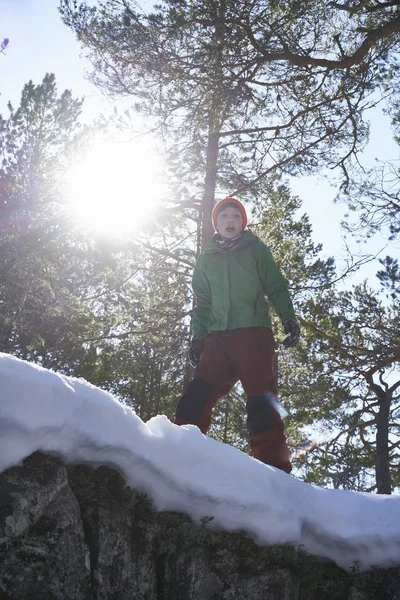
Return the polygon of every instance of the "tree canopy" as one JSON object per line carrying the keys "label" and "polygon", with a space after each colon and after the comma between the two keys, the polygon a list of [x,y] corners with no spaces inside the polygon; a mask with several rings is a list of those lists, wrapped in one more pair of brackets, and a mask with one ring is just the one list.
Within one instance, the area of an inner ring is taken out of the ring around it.
{"label": "tree canopy", "polygon": [[315,171],[323,166],[340,166],[346,180],[348,163],[362,148],[368,136],[368,127],[363,118],[364,111],[378,101],[373,93],[386,69],[389,54],[397,51],[400,26],[399,8],[392,3],[361,2],[352,4],[320,1],[258,2],[223,0],[191,1],[167,0],[146,11],[130,0],[99,2],[98,7],[74,0],[61,0],[60,9],[64,21],[76,34],[94,67],[92,78],[95,83],[112,94],[128,96],[136,99],[135,109],[148,117],[152,125],[160,128],[170,153],[180,158],[174,169],[186,202],[202,213],[203,244],[211,236],[210,217],[216,193],[242,193],[259,190],[268,175],[276,171],[296,174]]}

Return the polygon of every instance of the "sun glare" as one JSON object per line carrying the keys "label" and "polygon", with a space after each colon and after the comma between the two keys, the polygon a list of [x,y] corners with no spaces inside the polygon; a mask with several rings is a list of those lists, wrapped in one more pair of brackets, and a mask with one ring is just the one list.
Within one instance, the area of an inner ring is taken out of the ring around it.
{"label": "sun glare", "polygon": [[78,220],[87,227],[100,233],[114,236],[132,231],[149,218],[163,195],[163,188],[160,175],[161,167],[156,153],[142,142],[112,142],[98,141],[91,146],[83,160],[72,169],[68,183],[68,199]]}

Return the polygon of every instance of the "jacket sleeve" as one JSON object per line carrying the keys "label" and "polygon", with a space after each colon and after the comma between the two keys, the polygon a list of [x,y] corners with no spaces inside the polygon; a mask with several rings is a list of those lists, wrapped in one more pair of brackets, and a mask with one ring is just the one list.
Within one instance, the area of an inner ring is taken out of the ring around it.
{"label": "jacket sleeve", "polygon": [[211,316],[211,294],[209,282],[204,269],[204,259],[202,255],[200,255],[196,264],[193,275],[192,284],[193,290],[196,300],[196,305],[193,312],[192,325],[192,331],[193,337],[201,340],[209,333],[208,328]]}
{"label": "jacket sleeve", "polygon": [[258,265],[259,277],[262,283],[264,293],[268,298],[274,308],[282,323],[288,319],[295,319],[295,313],[288,289],[288,282],[281,273],[269,249],[264,243],[260,242],[258,250]]}

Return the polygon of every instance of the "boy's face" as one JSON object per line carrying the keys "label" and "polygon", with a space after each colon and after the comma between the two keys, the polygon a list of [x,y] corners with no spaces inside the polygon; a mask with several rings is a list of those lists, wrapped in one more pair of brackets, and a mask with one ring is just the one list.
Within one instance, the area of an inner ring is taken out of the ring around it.
{"label": "boy's face", "polygon": [[216,221],[217,229],[218,233],[222,236],[223,239],[231,239],[236,237],[240,235],[243,229],[243,221],[241,213],[239,209],[234,206],[226,205],[218,212]]}

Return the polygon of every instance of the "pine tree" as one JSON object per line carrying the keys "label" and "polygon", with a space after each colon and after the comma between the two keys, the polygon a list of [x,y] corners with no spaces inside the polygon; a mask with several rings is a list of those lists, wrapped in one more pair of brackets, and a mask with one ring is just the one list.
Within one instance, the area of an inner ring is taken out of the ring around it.
{"label": "pine tree", "polygon": [[[188,339],[189,271],[194,263],[194,250],[171,243],[175,236],[187,237],[187,232],[170,218],[168,223],[155,221],[154,230],[131,238],[101,239],[75,222],[66,198],[66,174],[93,134],[96,128],[80,125],[81,104],[68,90],[58,96],[54,75],[47,75],[39,86],[29,82],[23,89],[20,106],[15,110],[10,104],[8,118],[0,117],[0,146],[3,160],[0,172],[0,350],[68,374],[83,377],[93,383],[113,392],[129,404],[145,419],[161,412],[173,416],[176,400],[182,390],[184,371],[184,346]],[[168,244],[162,243],[169,227]]]}
{"label": "pine tree", "polygon": [[398,469],[400,454],[399,421],[400,397],[399,392],[400,380],[396,366],[400,361],[400,340],[398,324],[400,313],[400,305],[397,299],[388,304],[367,284],[363,283],[341,293],[331,290],[317,296],[307,304],[303,325],[307,328],[311,347],[321,361],[320,378],[334,378],[337,389],[328,390],[325,401],[327,406],[332,406],[333,411],[323,419],[325,426],[323,440],[319,440],[311,453],[302,457],[299,463],[305,465],[309,478],[320,483],[330,481],[338,487],[375,490],[379,493],[389,494],[399,484]]}
{"label": "pine tree", "polygon": [[[211,214],[216,194],[237,193],[259,196],[271,193],[270,175],[279,171],[294,174],[314,172],[325,165],[342,167],[345,185],[349,184],[349,163],[368,138],[368,128],[363,119],[364,110],[377,102],[373,92],[382,81],[376,77],[378,69],[383,74],[397,47],[400,22],[397,6],[368,2],[352,5],[320,2],[254,3],[219,0],[184,2],[168,0],[146,13],[127,0],[119,4],[110,0],[100,3],[97,8],[71,0],[61,0],[61,12],[65,23],[74,30],[94,65],[93,81],[111,94],[130,96],[136,101],[135,107],[161,134],[176,182],[174,190],[178,209],[195,219],[200,214],[202,246],[211,235]],[[292,435],[297,445],[303,442],[298,423],[310,423],[317,419],[332,419],[341,409],[348,390],[334,372],[324,367],[324,355],[311,335],[297,352],[285,360],[286,370],[280,367],[280,389],[291,409]],[[277,253],[282,248],[282,267],[285,272],[290,249],[293,253],[289,276],[300,303],[304,322],[310,321],[307,310],[318,288],[327,290],[332,280],[333,262],[319,261],[315,247],[310,249],[313,260],[301,261],[304,248],[288,243],[289,230],[281,223],[271,235]],[[216,415],[216,434],[229,438],[228,398],[222,411]],[[304,243],[305,221],[298,236]],[[243,427],[238,426],[240,444]]]}
{"label": "pine tree", "polygon": [[[99,368],[97,384],[111,391],[133,408],[144,421],[158,414],[165,414],[172,419],[174,414],[177,401],[183,390],[186,351],[190,322],[189,271],[192,265],[182,266],[177,260],[183,249],[179,249],[175,258],[171,245],[167,249],[161,243],[154,231],[147,246],[143,238],[139,241],[135,240],[131,249],[127,248],[118,258],[118,263],[132,264],[132,254],[136,265],[131,277],[125,278],[118,287],[113,286],[99,302],[106,324],[102,334],[89,342],[97,347]],[[170,237],[179,233],[170,230]]]}
{"label": "pine tree", "polygon": [[377,103],[372,94],[377,84],[376,70],[386,65],[389,56],[396,51],[400,26],[399,8],[390,3],[363,2],[355,5],[314,1],[256,2],[225,0],[190,1],[166,0],[147,12],[130,0],[100,2],[98,7],[74,0],[61,0],[60,9],[63,20],[76,34],[94,66],[93,81],[112,95],[129,96],[135,100],[134,109],[143,114],[153,126],[159,128],[166,145],[166,154],[172,159],[180,193],[176,198],[202,215],[202,246],[211,236],[211,214],[216,194],[258,192],[269,175],[277,171],[295,174],[315,171],[323,166],[341,166],[346,180],[349,160],[362,148],[368,134],[368,128],[361,118],[366,108]]}
{"label": "pine tree", "polygon": [[[0,350],[13,352],[24,358],[43,361],[47,366],[67,367],[69,353],[73,352],[72,343],[73,332],[92,328],[91,318],[79,299],[85,286],[93,283],[102,267],[95,248],[70,230],[65,195],[65,174],[75,155],[83,149],[91,134],[90,128],[79,124],[82,102],[74,99],[68,90],[58,97],[54,75],[46,75],[41,85],[34,85],[31,81],[23,88],[20,105],[16,110],[9,103],[7,118],[0,117],[0,147],[2,159],[0,170],[0,246],[1,250],[0,283],[1,314],[0,319]],[[63,357],[58,354],[61,344]]]}

